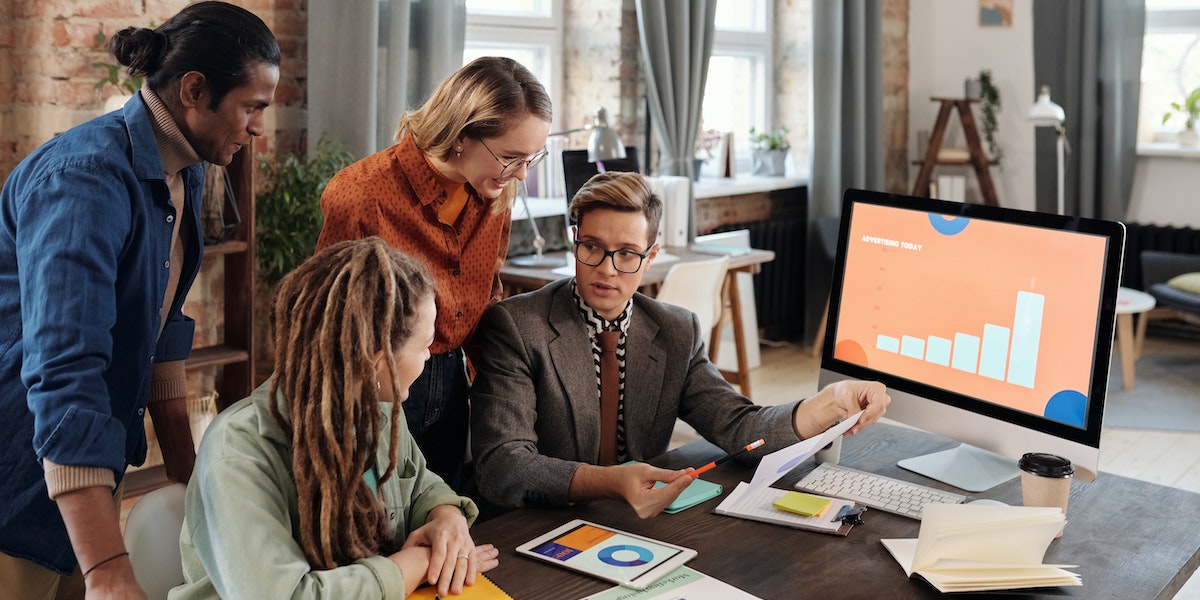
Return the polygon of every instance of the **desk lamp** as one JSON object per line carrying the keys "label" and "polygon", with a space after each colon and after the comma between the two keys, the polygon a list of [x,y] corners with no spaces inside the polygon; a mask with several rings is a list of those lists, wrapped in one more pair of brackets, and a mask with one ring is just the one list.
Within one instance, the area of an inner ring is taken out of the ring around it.
{"label": "desk lamp", "polygon": [[1046,85],[1041,85],[1035,104],[1028,111],[1027,120],[1033,123],[1035,127],[1052,126],[1056,128],[1057,140],[1057,211],[1060,215],[1065,214],[1065,206],[1064,183],[1065,178],[1064,167],[1065,143],[1065,113],[1062,107],[1050,100],[1050,87]]}
{"label": "desk lamp", "polygon": [[[608,126],[606,109],[600,107],[595,110],[592,123],[587,126],[550,133],[549,136],[562,136],[582,131],[592,131],[588,143],[588,161],[594,163],[626,157],[625,147],[616,132]],[[508,260],[515,265],[529,267],[558,267],[566,264],[566,258],[544,256],[545,238],[541,235],[535,219],[529,209],[526,189],[523,180],[520,186],[520,197],[526,213],[526,217],[534,234],[533,245],[536,253],[529,255],[514,257]],[[569,232],[569,215],[565,215],[565,218]]]}

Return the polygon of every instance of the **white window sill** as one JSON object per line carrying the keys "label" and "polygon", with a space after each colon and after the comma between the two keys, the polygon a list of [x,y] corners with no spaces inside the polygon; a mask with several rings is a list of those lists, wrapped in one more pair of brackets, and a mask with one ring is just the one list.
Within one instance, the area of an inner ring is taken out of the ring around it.
{"label": "white window sill", "polygon": [[799,187],[808,185],[808,178],[790,177],[772,177],[749,175],[739,175],[733,178],[727,178],[707,177],[702,175],[695,187],[694,195],[696,199],[738,195],[771,191]]}
{"label": "white window sill", "polygon": [[1139,143],[1136,148],[1136,152],[1139,157],[1158,157],[1192,159],[1200,160],[1200,147],[1187,147],[1181,146],[1177,143]]}

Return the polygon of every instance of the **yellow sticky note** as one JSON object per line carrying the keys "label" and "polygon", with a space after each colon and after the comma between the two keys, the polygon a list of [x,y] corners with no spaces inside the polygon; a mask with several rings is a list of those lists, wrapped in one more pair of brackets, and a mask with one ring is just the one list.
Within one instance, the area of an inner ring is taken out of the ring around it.
{"label": "yellow sticky note", "polygon": [[773,506],[778,509],[799,514],[805,516],[820,516],[831,504],[831,500],[810,495],[799,492],[793,491],[788,493],[773,503]]}

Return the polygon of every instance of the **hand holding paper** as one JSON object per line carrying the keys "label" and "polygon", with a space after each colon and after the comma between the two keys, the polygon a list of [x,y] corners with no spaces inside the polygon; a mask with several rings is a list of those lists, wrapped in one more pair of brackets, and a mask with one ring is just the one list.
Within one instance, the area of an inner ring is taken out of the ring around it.
{"label": "hand holding paper", "polygon": [[827,430],[820,435],[809,438],[765,456],[758,466],[750,483],[751,489],[755,491],[771,485],[804,460],[813,455],[856,424],[863,413],[860,411]]}

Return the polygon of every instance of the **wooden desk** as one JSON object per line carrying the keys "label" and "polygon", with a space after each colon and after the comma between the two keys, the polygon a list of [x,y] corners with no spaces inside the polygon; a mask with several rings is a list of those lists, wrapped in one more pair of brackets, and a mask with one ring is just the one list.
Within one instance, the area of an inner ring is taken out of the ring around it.
{"label": "wooden desk", "polygon": [[[624,502],[603,501],[559,509],[519,509],[472,527],[475,542],[495,544],[501,551],[500,566],[487,574],[516,599],[574,599],[609,588],[610,584],[514,554],[514,547],[571,519],[582,518],[697,549],[699,554],[688,565],[765,599],[792,598],[940,598],[945,597],[923,581],[907,578],[879,539],[917,537],[920,522],[871,509],[864,514],[865,523],[843,538],[713,514],[712,510],[739,481],[749,481],[753,469],[731,461],[707,473],[704,478],[724,485],[722,496],[674,515],[663,514],[641,521]],[[1072,484],[1065,535],[1051,544],[1044,561],[1077,565],[1083,587],[1055,588],[1020,597],[1038,598],[1064,595],[1082,598],[1171,598],[1200,565],[1200,495],[1101,472],[1094,482]],[[952,440],[888,424],[876,424],[858,435],[844,440],[841,457],[843,464],[937,487],[950,488],[894,466],[897,459],[953,446]],[[699,440],[651,462],[670,468],[699,465],[722,453],[712,445]],[[1022,500],[1018,478],[979,495],[1019,505]],[[785,489],[814,467],[810,459],[775,485]]]}
{"label": "wooden desk", "polygon": [[[756,273],[762,264],[773,261],[776,253],[768,250],[751,249],[748,253],[730,257],[725,286],[731,306],[735,346],[737,355],[737,371],[721,371],[727,380],[738,385],[742,394],[750,398],[750,370],[746,353],[746,344],[738,280],[734,273],[739,272]],[[556,273],[552,268],[524,267],[507,262],[499,274],[508,294],[537,289],[564,276]],[[714,255],[697,252],[681,247],[665,247],[661,250],[679,257],[680,261],[666,263],[656,262],[645,272],[642,281],[642,287],[660,284],[673,264],[680,262],[713,259]],[[562,252],[553,252],[550,256],[564,257],[573,262],[573,258]],[[712,341],[718,344],[720,331],[713,331]]]}

